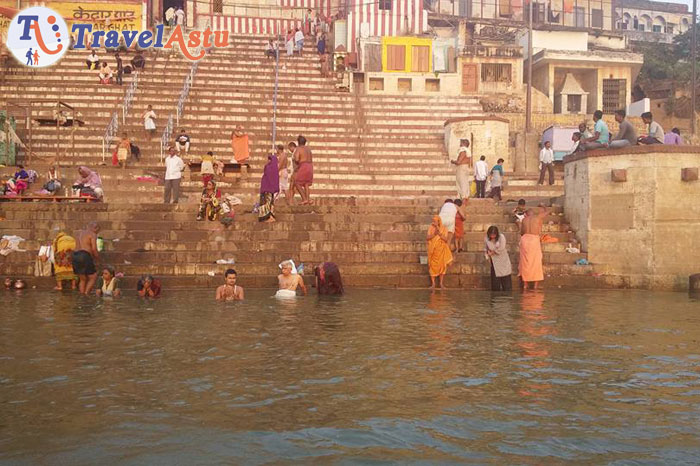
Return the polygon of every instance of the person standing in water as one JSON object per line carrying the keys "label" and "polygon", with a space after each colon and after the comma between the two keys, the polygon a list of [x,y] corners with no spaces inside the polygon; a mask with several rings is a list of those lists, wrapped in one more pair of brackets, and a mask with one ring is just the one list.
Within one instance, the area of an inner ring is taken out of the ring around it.
{"label": "person standing in water", "polygon": [[237,301],[244,300],[244,292],[243,288],[237,285],[237,272],[233,269],[227,269],[225,273],[225,284],[218,287],[216,291],[216,301]]}
{"label": "person standing in water", "polygon": [[533,209],[528,209],[520,227],[521,232],[520,247],[519,275],[523,283],[524,289],[527,290],[531,282],[533,286],[533,289],[537,289],[540,282],[544,279],[542,262],[543,258],[540,236],[542,231],[542,225],[545,218],[548,214],[547,208],[540,204],[540,209],[538,213]]}
{"label": "person standing in water", "polygon": [[279,289],[277,293],[277,297],[289,297],[296,296],[296,291],[300,288],[304,296],[307,294],[307,290],[301,275],[294,270],[294,264],[290,261],[286,261],[280,264],[281,270],[281,274],[278,275],[278,279]]}
{"label": "person standing in water", "polygon": [[74,273],[79,279],[78,289],[81,294],[88,295],[92,290],[97,279],[97,274],[96,263],[99,259],[99,253],[97,247],[97,235],[101,229],[96,222],[91,222],[82,230],[77,233],[76,249],[73,254],[72,261],[73,269]]}

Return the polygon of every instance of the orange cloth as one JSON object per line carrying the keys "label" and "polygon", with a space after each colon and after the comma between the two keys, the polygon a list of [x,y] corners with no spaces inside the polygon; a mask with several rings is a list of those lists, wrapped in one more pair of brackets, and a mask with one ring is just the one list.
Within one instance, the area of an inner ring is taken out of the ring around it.
{"label": "orange cloth", "polygon": [[233,136],[232,141],[232,147],[235,159],[238,163],[242,163],[246,161],[249,157],[249,138],[247,134],[241,136]]}
{"label": "orange cloth", "polygon": [[[430,276],[434,277],[445,274],[448,266],[454,260],[448,244],[439,235],[447,236],[448,233],[446,228],[442,223],[439,216],[435,216],[433,221],[437,220],[438,232],[432,239],[428,240],[428,247],[427,245],[429,272]],[[430,228],[432,231],[435,227],[431,224]]]}
{"label": "orange cloth", "polygon": [[559,242],[559,239],[548,234],[543,234],[540,239],[541,243],[555,243]]}
{"label": "orange cloth", "polygon": [[458,212],[456,215],[455,224],[455,233],[454,233],[456,238],[460,239],[464,237],[464,222],[465,218]]}
{"label": "orange cloth", "polygon": [[542,281],[544,279],[543,274],[542,258],[543,258],[539,235],[527,234],[523,234],[520,240],[519,271],[519,275],[524,282]]}

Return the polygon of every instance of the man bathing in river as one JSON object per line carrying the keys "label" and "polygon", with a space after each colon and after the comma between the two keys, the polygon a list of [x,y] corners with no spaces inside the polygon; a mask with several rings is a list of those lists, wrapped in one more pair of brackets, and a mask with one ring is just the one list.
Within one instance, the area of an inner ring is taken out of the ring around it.
{"label": "man bathing in river", "polygon": [[307,295],[307,290],[301,275],[297,273],[293,270],[294,266],[291,261],[286,261],[280,264],[281,272],[278,276],[279,289],[277,293],[277,297],[289,297],[296,296],[297,289],[301,289],[303,295]]}
{"label": "man bathing in river", "polygon": [[520,229],[521,233],[520,246],[520,253],[519,274],[523,283],[524,289],[528,289],[529,283],[533,283],[533,289],[537,289],[540,281],[543,281],[542,251],[540,237],[544,218],[548,215],[547,209],[540,203],[540,211],[537,212],[533,209],[528,209],[521,223]]}
{"label": "man bathing in river", "polygon": [[79,231],[77,235],[76,248],[73,254],[72,261],[74,274],[79,278],[79,293],[88,295],[92,290],[97,279],[97,270],[95,265],[99,258],[99,254],[97,248],[97,235],[101,229],[96,222],[91,222],[83,230]]}
{"label": "man bathing in river", "polygon": [[229,301],[244,300],[244,292],[243,288],[237,285],[237,272],[233,269],[228,269],[225,273],[225,284],[218,287],[216,291],[216,301]]}

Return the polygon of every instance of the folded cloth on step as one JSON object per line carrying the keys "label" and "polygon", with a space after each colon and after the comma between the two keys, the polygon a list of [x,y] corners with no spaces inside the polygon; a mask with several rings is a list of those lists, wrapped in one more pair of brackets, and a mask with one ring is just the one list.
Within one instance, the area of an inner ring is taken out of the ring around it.
{"label": "folded cloth on step", "polygon": [[25,240],[19,236],[13,235],[4,235],[0,240],[0,255],[6,256],[15,251],[19,252],[23,252],[26,250],[19,249],[19,244]]}
{"label": "folded cloth on step", "polygon": [[275,297],[278,298],[285,298],[283,299],[290,298],[294,298],[297,296],[296,291],[285,289],[281,289],[276,292]]}

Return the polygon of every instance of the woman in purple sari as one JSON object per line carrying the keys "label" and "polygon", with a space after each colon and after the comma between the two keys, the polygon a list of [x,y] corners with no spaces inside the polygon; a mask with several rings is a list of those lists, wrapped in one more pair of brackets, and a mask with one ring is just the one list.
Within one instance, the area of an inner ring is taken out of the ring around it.
{"label": "woman in purple sari", "polygon": [[274,200],[275,196],[279,191],[279,180],[278,159],[276,155],[272,154],[268,156],[268,161],[264,168],[263,176],[261,180],[259,208],[258,212],[259,216],[259,222],[275,222],[274,209]]}

